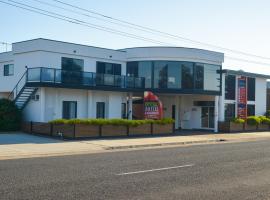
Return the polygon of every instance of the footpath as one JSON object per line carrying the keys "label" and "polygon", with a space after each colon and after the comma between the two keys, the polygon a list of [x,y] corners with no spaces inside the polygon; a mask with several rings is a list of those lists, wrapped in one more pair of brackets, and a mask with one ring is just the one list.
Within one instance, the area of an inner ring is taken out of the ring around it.
{"label": "footpath", "polygon": [[59,156],[66,155],[86,154],[133,150],[139,149],[169,147],[204,144],[208,144],[232,142],[240,142],[270,139],[270,132],[237,133],[231,134],[213,134],[189,135],[185,136],[177,135],[173,136],[128,138],[114,138],[83,140],[69,141],[43,137],[21,133],[17,132],[18,133],[0,133],[0,160],[13,159],[37,157]]}

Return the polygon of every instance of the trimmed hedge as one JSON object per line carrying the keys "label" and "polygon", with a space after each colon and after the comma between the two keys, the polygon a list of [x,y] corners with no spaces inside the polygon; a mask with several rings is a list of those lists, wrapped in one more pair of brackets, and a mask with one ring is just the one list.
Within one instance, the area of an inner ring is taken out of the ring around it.
{"label": "trimmed hedge", "polygon": [[7,99],[0,99],[0,131],[16,131],[20,129],[21,122],[22,116],[21,117],[21,112],[14,103],[14,102]]}
{"label": "trimmed hedge", "polygon": [[147,124],[162,124],[160,125],[173,124],[174,122],[174,120],[170,118],[163,118],[165,119],[157,120],[136,120],[118,119],[69,119],[71,120],[63,119],[58,119],[50,121],[49,123],[56,124],[81,124],[100,125],[106,125],[125,126],[129,126],[136,127],[140,125]]}
{"label": "trimmed hedge", "polygon": [[260,124],[261,122],[261,121],[260,117],[254,116],[249,116],[246,120],[247,124],[252,126],[256,126]]}
{"label": "trimmed hedge", "polygon": [[244,124],[245,122],[245,120],[243,119],[238,118],[234,118],[230,120],[232,121],[231,122],[238,124]]}
{"label": "trimmed hedge", "polygon": [[270,119],[268,117],[264,116],[259,116],[261,123],[262,124],[270,125]]}

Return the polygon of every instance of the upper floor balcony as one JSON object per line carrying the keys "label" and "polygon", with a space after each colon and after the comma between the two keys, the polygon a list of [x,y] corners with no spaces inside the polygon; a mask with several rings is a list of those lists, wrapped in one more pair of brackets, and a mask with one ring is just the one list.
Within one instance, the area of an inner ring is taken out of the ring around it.
{"label": "upper floor balcony", "polygon": [[144,78],[140,78],[124,76],[120,75],[102,74],[95,73],[91,72],[67,71],[59,69],[53,68],[47,68],[40,67],[36,68],[28,68],[13,90],[13,97],[15,97],[19,94],[23,87],[58,87],[63,88],[86,89],[91,89],[113,91],[141,91],[145,88],[145,83]]}

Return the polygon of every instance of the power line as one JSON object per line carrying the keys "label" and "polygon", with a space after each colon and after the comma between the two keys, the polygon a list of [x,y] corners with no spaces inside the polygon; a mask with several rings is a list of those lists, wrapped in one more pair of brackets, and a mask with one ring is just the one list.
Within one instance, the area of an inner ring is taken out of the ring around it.
{"label": "power line", "polygon": [[231,52],[236,54],[240,54],[251,57],[255,57],[257,58],[270,60],[270,57],[268,57],[252,54],[241,51],[223,47],[220,46],[194,40],[189,38],[177,35],[172,34],[155,29],[150,28],[140,25],[133,23],[120,19],[116,18],[91,10],[83,8],[80,7],[73,4],[71,4],[58,0],[51,0],[53,1],[70,7],[74,8],[90,13],[109,19],[133,26],[134,27],[138,27],[141,29],[147,30],[153,32],[153,33],[157,33],[165,36],[169,36],[171,38],[178,39],[202,45],[207,46],[225,51]]}
{"label": "power line", "polygon": [[270,63],[255,61],[245,59],[239,58],[228,56],[225,55],[225,58],[233,60],[240,61],[248,63],[251,63],[255,64],[262,65],[270,66]]}
{"label": "power line", "polygon": [[[85,26],[89,28],[93,28],[99,30],[112,33],[131,38],[149,42],[161,45],[173,45],[169,43],[165,43],[161,41],[147,38],[145,37],[139,36],[114,29],[105,27],[90,23],[74,18],[68,17],[64,15],[58,14],[53,12],[27,5],[27,4],[20,3],[12,0],[7,0],[14,3],[16,4],[14,4],[2,1],[0,1],[2,3],[12,6],[32,12],[36,13],[50,17],[60,20],[72,23],[79,25]],[[23,6],[18,6],[18,4],[21,5]]]}
{"label": "power line", "polygon": [[41,4],[46,5],[51,7],[56,8],[73,13],[95,19],[109,23],[120,26],[122,26],[133,29],[142,31],[147,32],[152,34],[156,34],[151,31],[148,31],[144,29],[135,27],[130,25],[128,25],[121,23],[115,22],[111,20],[106,19],[99,17],[98,17],[80,12],[73,10],[69,9],[53,4],[39,0],[31,0],[37,2]]}
{"label": "power line", "polygon": [[[19,8],[29,11],[39,14],[54,18],[60,20],[72,23],[79,25],[85,26],[90,28],[94,28],[100,30],[116,34],[137,39],[154,43],[163,44],[165,44],[162,42],[157,40],[153,40],[148,38],[138,36],[133,34],[131,35],[127,33],[115,30],[116,29],[110,29],[106,27],[101,26],[97,26],[97,28],[95,24],[88,23],[84,21],[69,17],[42,9],[41,9],[11,0],[7,0],[14,3],[16,3],[15,4],[5,2],[1,0],[0,1],[0,2],[5,4],[13,6]],[[242,61],[244,62],[257,64],[270,66],[270,63],[260,62],[249,60],[238,58],[233,57],[225,56],[226,58],[234,60]],[[14,5],[17,4],[25,6],[24,7],[16,5]],[[29,7],[32,8],[34,9],[29,9]]]}

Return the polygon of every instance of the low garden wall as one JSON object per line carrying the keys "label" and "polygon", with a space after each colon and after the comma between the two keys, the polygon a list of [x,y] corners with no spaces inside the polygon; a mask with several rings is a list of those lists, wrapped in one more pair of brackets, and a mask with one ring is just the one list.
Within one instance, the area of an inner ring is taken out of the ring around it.
{"label": "low garden wall", "polygon": [[265,131],[270,131],[270,119],[264,116],[257,117],[255,116],[251,116],[246,119],[247,120],[239,119],[235,118],[230,121],[226,122],[219,122],[219,131],[222,132],[226,132],[230,133],[237,132],[246,132]]}
{"label": "low garden wall", "polygon": [[98,120],[93,122],[88,120],[89,121],[69,120],[56,120],[48,123],[34,122],[23,122],[21,127],[23,131],[28,133],[35,134],[50,136],[68,138],[66,139],[87,138],[110,137],[123,136],[129,136],[152,135],[173,134],[174,131],[173,126],[173,120],[169,119],[153,121],[153,120],[146,121],[144,120],[117,120],[118,121],[102,120]]}

